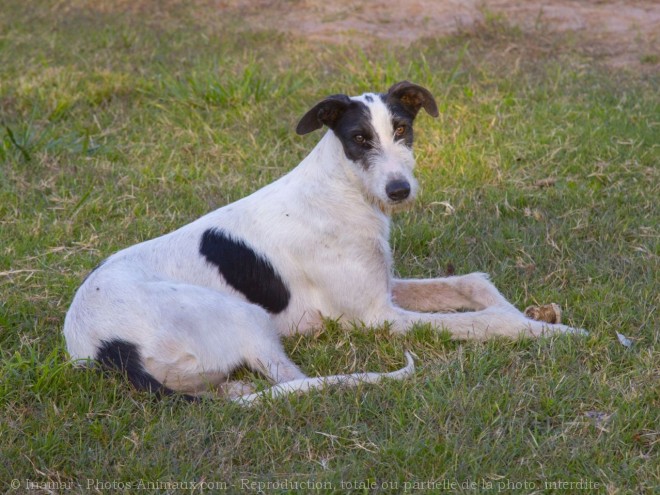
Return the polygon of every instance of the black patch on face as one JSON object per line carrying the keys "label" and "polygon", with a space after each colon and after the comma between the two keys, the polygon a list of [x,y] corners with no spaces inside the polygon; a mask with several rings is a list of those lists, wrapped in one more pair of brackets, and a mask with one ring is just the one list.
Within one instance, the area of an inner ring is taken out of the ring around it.
{"label": "black patch on face", "polygon": [[96,359],[105,369],[118,371],[125,375],[132,385],[139,390],[150,392],[160,396],[176,395],[188,401],[195,401],[196,397],[184,394],[178,394],[162,384],[158,381],[144,369],[141,356],[136,345],[121,339],[114,339],[110,341],[102,341],[96,353]]}
{"label": "black patch on face", "polygon": [[257,253],[241,240],[234,239],[221,230],[217,229],[207,229],[202,236],[200,246],[200,253],[205,257],[207,261],[217,266],[220,273],[230,286],[241,293],[251,302],[259,305],[271,313],[276,314],[282,312],[288,305],[290,298],[289,290],[270,262],[263,256]]}
{"label": "black patch on face", "polygon": [[404,127],[404,133],[400,136],[395,136],[395,140],[402,140],[408,148],[412,148],[414,135],[413,132],[413,122],[416,115],[400,102],[396,100],[388,99],[388,95],[384,94],[380,94],[381,99],[386,105],[392,117],[393,133],[398,128],[402,126]]}
{"label": "black patch on face", "polygon": [[365,99],[367,102],[372,103],[374,101],[372,96],[370,95],[365,95]]}
{"label": "black patch on face", "polygon": [[372,124],[372,116],[368,106],[361,102],[352,100],[341,117],[332,128],[332,129],[342,144],[346,157],[351,160],[359,163],[365,168],[369,168],[369,161],[370,153],[379,145],[379,140],[375,130]]}

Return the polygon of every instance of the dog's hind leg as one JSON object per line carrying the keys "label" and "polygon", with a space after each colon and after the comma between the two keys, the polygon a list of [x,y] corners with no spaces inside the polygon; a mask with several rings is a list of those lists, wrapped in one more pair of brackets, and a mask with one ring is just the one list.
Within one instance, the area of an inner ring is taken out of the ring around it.
{"label": "dog's hind leg", "polygon": [[140,309],[132,319],[133,323],[139,320],[143,329],[141,333],[140,354],[147,372],[165,386],[173,390],[188,393],[199,393],[215,391],[232,395],[239,389],[226,381],[232,372],[243,366],[262,372],[274,383],[306,377],[286,355],[269,314],[260,306],[243,301],[232,295],[202,287],[165,280],[159,280],[139,284],[135,307]]}
{"label": "dog's hind leg", "polygon": [[[200,287],[166,281],[146,283],[142,291],[143,307],[158,309],[149,314],[149,326],[157,330],[141,346],[141,354],[147,371],[165,386],[176,391],[200,395],[213,390],[243,404],[253,403],[266,396],[274,397],[337,384],[352,386],[362,383],[372,383],[387,377],[400,378],[412,372],[412,363],[402,370],[392,373],[361,373],[312,378],[306,376],[285,353],[269,314],[259,306],[239,300],[230,295]],[[243,384],[226,380],[239,366],[245,366],[263,374],[274,386],[256,394],[244,394]]]}

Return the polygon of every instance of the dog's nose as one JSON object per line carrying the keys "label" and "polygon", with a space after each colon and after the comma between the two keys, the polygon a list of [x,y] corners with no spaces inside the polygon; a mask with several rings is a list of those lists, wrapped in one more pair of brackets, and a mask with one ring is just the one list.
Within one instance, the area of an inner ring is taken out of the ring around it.
{"label": "dog's nose", "polygon": [[405,180],[393,180],[386,185],[386,193],[389,198],[394,201],[401,201],[405,199],[409,196],[411,188],[409,182]]}

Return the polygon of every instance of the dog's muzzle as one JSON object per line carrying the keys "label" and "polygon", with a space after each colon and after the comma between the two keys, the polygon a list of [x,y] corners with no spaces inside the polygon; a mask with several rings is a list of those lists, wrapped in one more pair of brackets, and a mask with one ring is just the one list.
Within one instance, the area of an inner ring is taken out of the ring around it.
{"label": "dog's muzzle", "polygon": [[387,183],[385,190],[387,195],[389,199],[395,202],[403,201],[409,197],[411,191],[411,187],[409,182],[405,180],[396,179],[398,180],[393,180]]}

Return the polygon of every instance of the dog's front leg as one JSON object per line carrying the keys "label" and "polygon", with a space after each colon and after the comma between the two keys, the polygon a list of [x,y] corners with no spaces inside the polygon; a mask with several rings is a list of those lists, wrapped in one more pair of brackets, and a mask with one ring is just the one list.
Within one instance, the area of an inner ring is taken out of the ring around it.
{"label": "dog's front leg", "polygon": [[492,307],[478,311],[453,313],[430,313],[410,311],[391,305],[383,311],[377,321],[371,323],[383,324],[387,322],[394,333],[404,333],[408,331],[416,324],[429,324],[440,330],[445,329],[450,332],[455,339],[466,339],[485,340],[496,336],[515,337],[523,336],[538,337],[555,333],[574,333],[582,335],[587,334],[582,330],[576,329],[560,324],[551,324],[526,318],[522,313],[504,308]]}
{"label": "dog's front leg", "polygon": [[468,275],[429,279],[393,279],[392,284],[392,295],[393,301],[397,306],[411,311],[422,312],[451,312],[461,310],[483,310],[489,308],[498,308],[521,314],[518,310],[502,296],[495,286],[488,280],[488,276],[483,273],[472,273]]}

